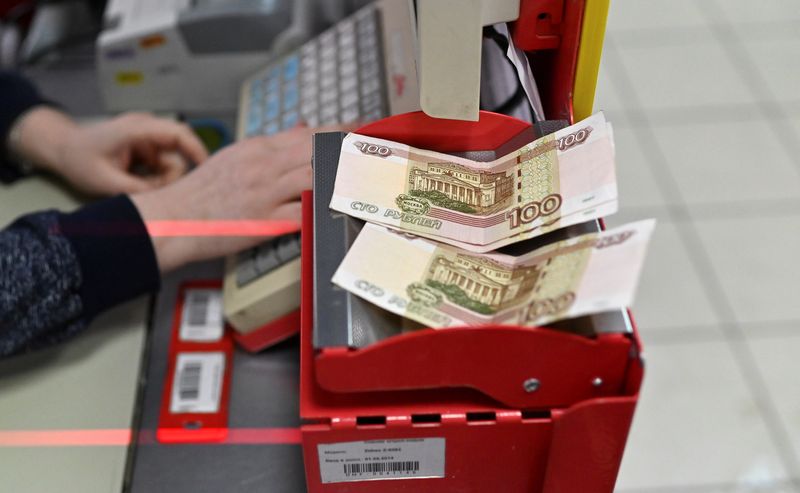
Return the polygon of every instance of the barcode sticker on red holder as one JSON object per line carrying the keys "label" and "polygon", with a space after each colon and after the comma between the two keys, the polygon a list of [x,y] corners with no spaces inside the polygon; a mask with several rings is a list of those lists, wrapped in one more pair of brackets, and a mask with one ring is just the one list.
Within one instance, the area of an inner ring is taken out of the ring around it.
{"label": "barcode sticker on red holder", "polygon": [[219,411],[225,365],[225,354],[221,352],[185,352],[178,354],[173,379],[172,392],[170,404],[170,413],[215,413]]}
{"label": "barcode sticker on red holder", "polygon": [[318,445],[318,454],[322,483],[333,483],[388,479],[441,478],[445,477],[445,438],[409,438],[335,443]]}
{"label": "barcode sticker on red holder", "polygon": [[205,289],[193,288],[186,290],[181,319],[179,338],[183,341],[202,342],[213,342],[221,339],[224,331],[224,323],[222,305],[222,291],[218,289]]}

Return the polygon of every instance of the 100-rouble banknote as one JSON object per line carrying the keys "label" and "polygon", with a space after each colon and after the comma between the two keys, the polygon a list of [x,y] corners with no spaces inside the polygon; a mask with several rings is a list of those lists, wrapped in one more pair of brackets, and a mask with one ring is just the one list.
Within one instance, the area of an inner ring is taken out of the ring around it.
{"label": "100-rouble banknote", "polygon": [[654,224],[654,220],[645,220],[603,232],[587,234],[550,244],[517,257],[496,253],[478,254],[396,232],[378,225],[368,224],[362,229],[333,278],[335,284],[387,310],[430,327],[497,324],[533,326],[561,319],[627,307],[631,303]]}
{"label": "100-rouble banknote", "polygon": [[346,136],[342,145],[331,208],[352,216],[476,252],[486,252],[560,228],[611,214],[617,211],[617,191],[612,130],[601,112],[583,121],[537,140],[492,162],[481,162],[412,147],[402,144],[352,133]]}

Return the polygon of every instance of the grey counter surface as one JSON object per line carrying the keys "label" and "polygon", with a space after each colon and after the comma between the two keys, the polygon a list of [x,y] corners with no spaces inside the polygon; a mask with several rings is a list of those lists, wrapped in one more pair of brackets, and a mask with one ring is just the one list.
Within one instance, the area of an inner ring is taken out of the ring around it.
{"label": "grey counter surface", "polygon": [[[144,438],[136,446],[132,463],[130,491],[137,493],[230,492],[302,493],[306,489],[300,444],[162,444],[153,439],[158,422],[165,377],[167,371],[169,347],[174,309],[180,285],[188,281],[221,279],[222,262],[209,262],[189,266],[165,278],[155,307],[141,411],[140,435]],[[299,427],[299,340],[295,337],[261,353],[251,354],[237,348],[234,352],[232,383],[228,426],[233,429],[294,428]]]}

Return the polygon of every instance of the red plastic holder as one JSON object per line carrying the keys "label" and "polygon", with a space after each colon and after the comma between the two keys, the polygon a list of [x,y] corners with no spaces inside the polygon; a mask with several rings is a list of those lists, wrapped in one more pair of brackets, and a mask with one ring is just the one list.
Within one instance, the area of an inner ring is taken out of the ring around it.
{"label": "red plastic holder", "polygon": [[[197,322],[186,331],[187,315],[192,318],[192,312],[184,309],[187,302],[187,293],[194,290],[219,293],[219,320],[221,320],[221,280],[189,281],[180,287],[175,307],[169,353],[169,363],[164,379],[164,386],[156,438],[160,443],[215,443],[224,441],[228,435],[228,419],[232,369],[233,345],[230,328],[223,325],[222,330],[212,329],[210,334]],[[206,298],[198,308],[207,310],[198,314],[202,321],[208,313],[210,300]]]}
{"label": "red plastic holder", "polygon": [[[612,493],[643,376],[640,344],[630,314],[619,312],[619,327],[603,327],[591,338],[544,328],[493,326],[429,329],[397,335],[363,348],[335,347],[316,350],[313,346],[313,195],[307,191],[303,197],[301,332],[301,407],[303,447],[309,493],[471,492],[538,493]],[[388,118],[358,129],[359,133],[408,143],[443,152],[495,149],[528,128],[527,123],[483,111],[478,122],[450,122],[415,113]]]}

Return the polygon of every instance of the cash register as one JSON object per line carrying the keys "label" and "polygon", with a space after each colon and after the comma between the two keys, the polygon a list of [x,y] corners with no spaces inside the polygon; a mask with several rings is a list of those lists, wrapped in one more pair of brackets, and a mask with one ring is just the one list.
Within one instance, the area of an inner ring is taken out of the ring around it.
{"label": "cash register", "polygon": [[[365,6],[316,37],[247,78],[241,88],[237,130],[238,140],[259,135],[270,135],[303,124],[313,127],[332,124],[370,121],[419,109],[419,94],[417,82],[414,3],[409,0],[380,0]],[[224,286],[225,317],[236,331],[235,338],[244,348],[256,351],[287,337],[299,331],[300,277],[300,247],[298,234],[271,239],[254,248],[227,259]]]}

